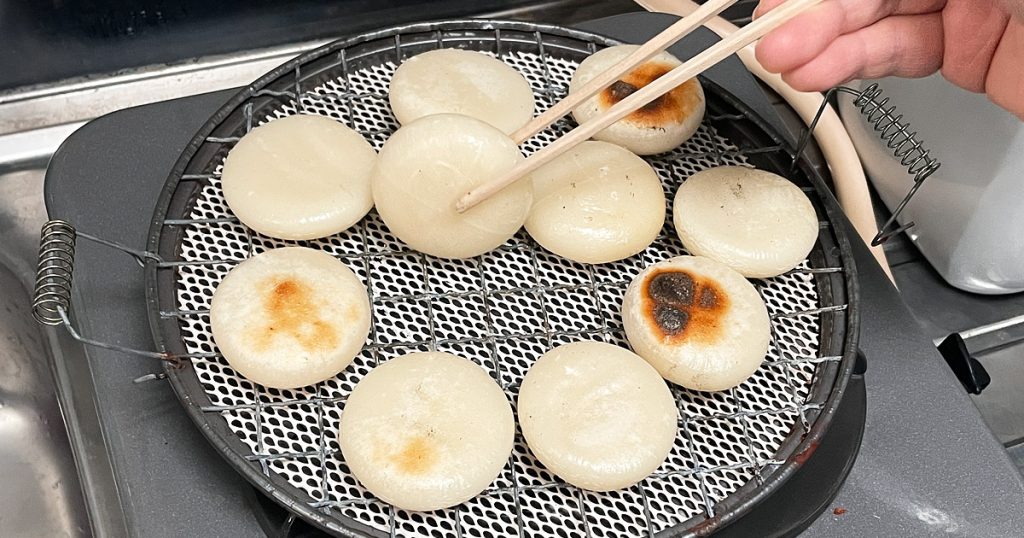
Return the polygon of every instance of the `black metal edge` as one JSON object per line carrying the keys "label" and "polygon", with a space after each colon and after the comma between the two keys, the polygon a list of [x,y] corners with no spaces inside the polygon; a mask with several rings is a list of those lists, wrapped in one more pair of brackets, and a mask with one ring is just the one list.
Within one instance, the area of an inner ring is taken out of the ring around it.
{"label": "black metal edge", "polygon": [[[163,222],[186,167],[214,129],[263,86],[293,71],[297,65],[316,60],[335,51],[365,42],[409,32],[427,32],[450,29],[506,29],[528,32],[540,31],[582,40],[602,42],[606,46],[621,43],[616,40],[590,32],[551,25],[495,20],[450,20],[407,25],[370,32],[333,42],[294,58],[264,75],[231,98],[204,124],[182,152],[157,200],[147,242],[147,251],[160,253],[167,244],[167,237],[163,235]],[[239,454],[251,451],[228,429],[226,421],[222,420],[213,425],[201,406],[211,402],[195,401],[188,391],[196,390],[205,395],[196,375],[184,376],[180,374],[191,369],[190,360],[183,365],[164,364],[168,379],[189,415],[218,452],[255,486],[272,496],[276,501],[326,531],[349,537],[382,534],[370,528],[351,528],[305,503],[298,503],[295,498],[315,502],[304,492],[287,483],[276,484],[255,465]],[[741,499],[723,516],[694,518],[675,527],[684,531],[669,530],[671,536],[706,534],[735,521],[778,488],[813,452],[829,424],[846,386],[852,367],[859,327],[859,313],[852,307],[847,309],[846,343],[841,366],[828,400],[795,454],[759,488],[748,483],[721,502],[720,506],[734,498]],[[159,306],[161,300],[174,301],[173,286],[165,287],[171,294],[170,298],[160,292],[158,267],[154,260],[146,262],[146,292],[151,330],[158,351],[171,354],[163,334],[180,334],[177,320],[161,318]],[[843,257],[846,289],[852,291],[846,302],[852,306],[858,302],[854,265],[849,240],[839,228],[833,225]],[[739,110],[765,133],[792,151],[791,147],[761,118],[719,86],[702,78],[702,83],[712,86],[725,101]],[[831,222],[843,217],[822,179],[815,171],[807,174],[816,188]],[[758,490],[754,495],[745,499],[740,498],[754,488]]]}
{"label": "black metal edge", "polygon": [[[867,398],[865,381],[863,375],[852,375],[846,388],[844,397],[837,407],[833,420],[840,420],[844,410],[848,413],[850,422],[849,431],[840,431],[832,427],[822,438],[821,443],[822,449],[817,458],[808,460],[817,464],[824,462],[828,465],[835,465],[838,460],[841,466],[836,475],[838,479],[830,483],[818,498],[811,500],[815,504],[807,512],[807,517],[795,521],[791,531],[793,536],[806,530],[828,507],[836,497],[856,462],[866,426],[864,419],[867,411]],[[838,442],[847,442],[851,448],[845,458],[837,458],[842,455],[837,448],[826,444],[828,437],[843,435]],[[804,465],[800,470],[809,471],[813,473],[810,465]]]}
{"label": "black metal edge", "polygon": [[[729,508],[725,514],[709,518],[692,518],[679,526],[687,529],[683,532],[671,531],[663,536],[705,536],[729,525],[750,512],[752,508],[771,495],[811,458],[829,427],[845,392],[856,361],[860,323],[858,306],[860,295],[851,243],[844,230],[835,224],[846,218],[821,175],[812,167],[804,166],[804,172],[815,188],[831,225],[843,261],[843,281],[847,308],[845,312],[846,326],[842,357],[830,394],[811,427],[794,452],[781,467],[759,486],[748,483],[718,504]],[[766,122],[740,101],[714,83],[702,80],[717,91],[720,96],[792,155],[795,149]],[[754,494],[744,499],[742,494],[749,493],[754,490]],[[792,440],[792,436],[783,442],[783,446]]]}
{"label": "black metal edge", "polygon": [[[728,538],[746,538],[752,536],[763,538],[795,537],[813,524],[832,503],[852,469],[858,455],[866,425],[866,390],[864,377],[855,373],[851,377],[845,394],[837,409],[831,426],[823,436],[820,445],[815,454],[788,479],[773,496],[767,498],[744,517],[725,527],[720,527],[716,534]],[[780,525],[779,520],[784,520],[786,524]],[[800,502],[793,501],[799,496]]]}

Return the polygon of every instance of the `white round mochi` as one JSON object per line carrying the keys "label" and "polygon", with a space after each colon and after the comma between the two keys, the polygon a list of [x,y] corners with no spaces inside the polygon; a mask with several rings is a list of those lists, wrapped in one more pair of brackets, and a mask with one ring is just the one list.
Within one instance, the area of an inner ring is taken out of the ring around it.
{"label": "white round mochi", "polygon": [[770,322],[765,305],[754,286],[741,275],[724,265],[708,258],[692,256],[680,256],[652,265],[639,274],[627,288],[622,307],[623,322],[627,337],[634,350],[661,373],[665,379],[691,389],[706,391],[721,391],[740,384],[756,371],[766,356],[770,337]]}
{"label": "white round mochi", "polygon": [[243,224],[262,234],[282,239],[303,240],[319,238],[341,232],[359,221],[372,207],[370,175],[377,159],[375,151],[363,137],[343,124],[326,117],[307,115],[294,115],[272,121],[256,128],[241,138],[225,159],[221,181],[225,199],[231,210]]}
{"label": "white round mochi", "polygon": [[211,306],[211,328],[217,346],[231,367],[250,380],[268,387],[283,389],[303,387],[333,377],[347,367],[364,345],[370,329],[370,306],[366,289],[355,274],[343,263],[322,251],[301,247],[290,247],[266,251],[243,262],[233,268],[215,290]]}
{"label": "white round mochi", "polygon": [[666,198],[657,174],[645,161],[622,147],[607,142],[586,141],[532,173],[535,200],[525,226],[535,240],[550,251],[573,260],[586,263],[604,263],[619,260],[638,253],[652,243],[659,233],[665,221]]}
{"label": "white round mochi", "polygon": [[806,259],[818,237],[819,227],[814,207],[801,189],[786,179],[767,171],[737,166],[723,166],[702,171],[688,178],[676,193],[673,211],[674,224],[681,241],[691,253],[714,259],[749,277],[760,278],[776,276],[792,269]]}
{"label": "white round mochi", "polygon": [[482,121],[456,114],[439,114],[422,118],[400,128],[383,146],[372,179],[373,195],[379,214],[392,233],[417,251],[444,258],[468,258],[491,250],[509,240],[521,227],[530,211],[532,189],[529,176],[506,188],[479,205],[461,214],[455,210],[456,201],[469,191],[507,172],[524,159],[515,143],[506,135]]}
{"label": "white round mochi", "polygon": [[443,352],[421,352],[400,356],[377,366],[358,383],[346,400],[340,421],[339,444],[346,463],[359,482],[377,497],[400,508],[419,511],[435,510],[464,502],[482,491],[496,478],[511,454],[515,427],[511,407],[503,391],[483,369],[471,361]]}
{"label": "white round mochi", "polygon": [[[648,155],[666,152],[676,148],[692,136],[700,126],[705,110],[705,98],[700,82],[695,78],[687,81],[651,103],[596,134],[593,138],[618,144],[639,155]],[[611,86],[585,101],[573,110],[573,116],[579,124],[587,123],[602,114],[622,99],[651,82],[659,76],[680,65],[680,61],[668,52],[662,52],[622,77]],[[577,91],[590,80],[607,70],[640,48],[636,45],[619,45],[603,49],[593,54],[581,62],[571,79],[569,92]]]}
{"label": "white round mochi", "polygon": [[557,347],[545,354],[530,368],[521,385],[518,401],[518,414],[523,434],[531,450],[546,467],[569,483],[592,491],[608,491],[628,487],[643,479],[660,466],[671,450],[677,431],[677,408],[669,389],[656,371],[635,354],[623,348],[600,342],[577,342]]}
{"label": "white round mochi", "polygon": [[527,80],[517,70],[498,59],[481,52],[456,49],[439,49],[417,55],[403,62],[395,72],[390,84],[389,99],[394,115],[403,125],[425,116],[442,113],[452,113],[470,116],[483,121],[508,134],[523,126],[532,118],[534,110],[534,96]]}

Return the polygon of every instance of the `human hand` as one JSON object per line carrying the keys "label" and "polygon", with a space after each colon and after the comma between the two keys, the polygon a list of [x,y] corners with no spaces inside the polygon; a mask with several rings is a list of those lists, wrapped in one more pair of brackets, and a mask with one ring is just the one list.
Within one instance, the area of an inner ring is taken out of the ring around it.
{"label": "human hand", "polygon": [[[766,35],[756,46],[756,57],[767,70],[782,74],[784,80],[799,91],[821,91],[853,79],[890,76],[923,77],[938,71],[951,82],[970,91],[984,93],[995,103],[1024,119],[1024,0],[826,0]],[[756,17],[781,4],[784,0],[761,0],[755,12]]]}

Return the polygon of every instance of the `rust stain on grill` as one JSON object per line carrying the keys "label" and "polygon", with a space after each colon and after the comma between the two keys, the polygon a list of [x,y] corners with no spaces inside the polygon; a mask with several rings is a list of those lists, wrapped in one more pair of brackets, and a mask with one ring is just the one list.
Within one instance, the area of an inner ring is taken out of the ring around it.
{"label": "rust stain on grill", "polygon": [[806,463],[814,453],[820,444],[816,441],[811,443],[802,451],[792,456],[792,460],[796,462],[797,464],[802,465]]}
{"label": "rust stain on grill", "polygon": [[679,344],[684,342],[713,343],[722,337],[723,330],[721,321],[729,307],[729,298],[716,281],[696,276],[684,270],[669,269],[653,272],[642,285],[641,295],[645,319],[662,341],[673,344]]}
{"label": "rust stain on grill", "polygon": [[721,517],[717,515],[706,519],[690,529],[695,536],[709,536],[715,532],[721,524]]}
{"label": "rust stain on grill", "polygon": [[[693,114],[699,103],[697,92],[697,80],[690,79],[627,116],[624,120],[641,127],[654,128],[681,122],[686,118]],[[641,65],[601,92],[597,98],[603,110],[609,108],[673,69],[669,64],[652,61]]]}
{"label": "rust stain on grill", "polygon": [[286,338],[298,343],[300,347],[308,351],[321,351],[330,349],[336,346],[339,338],[334,326],[320,317],[321,310],[316,303],[313,290],[310,285],[295,277],[283,278],[270,278],[259,285],[257,291],[262,300],[263,314],[267,320],[266,324],[256,329],[253,340],[256,349],[267,349],[277,338]]}

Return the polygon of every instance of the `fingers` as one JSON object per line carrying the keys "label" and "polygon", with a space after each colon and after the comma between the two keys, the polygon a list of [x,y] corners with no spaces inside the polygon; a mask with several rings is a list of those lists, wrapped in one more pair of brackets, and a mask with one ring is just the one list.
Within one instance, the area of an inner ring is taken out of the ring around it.
{"label": "fingers", "polygon": [[1010,111],[1024,121],[1024,68],[1020,60],[1024,55],[1024,21],[1015,19],[1010,21],[994,54],[986,79],[985,90],[990,99],[998,105]]}
{"label": "fingers", "polygon": [[[910,77],[926,76],[941,68],[944,76],[957,85],[973,91],[985,91],[994,102],[1024,119],[1024,47],[1024,0],[999,0],[995,2],[979,2],[968,0],[827,0],[765,36],[756,47],[757,58],[768,70],[782,73],[784,79],[798,90],[820,91],[855,78],[874,78],[891,75]],[[755,11],[755,18],[781,4],[787,0],[762,0]]]}
{"label": "fingers", "polygon": [[991,61],[1009,20],[1009,16],[994,2],[980,2],[976,0],[949,0],[943,12],[944,40],[947,45],[944,54],[942,73],[952,83],[974,92],[984,92]]}
{"label": "fingers", "polygon": [[807,63],[789,71],[783,71],[783,79],[797,90],[806,91],[822,91],[853,79],[862,78],[875,78],[892,75],[908,77],[921,77],[935,72],[942,66],[943,50],[943,26],[940,12],[922,15],[908,15],[889,17],[863,29],[841,36],[827,46],[823,52]]}
{"label": "fingers", "polygon": [[[757,58],[768,71],[786,72],[806,63],[821,53],[839,36],[859,30],[893,14],[917,14],[933,12],[941,9],[946,0],[826,0],[765,36],[756,47]],[[784,2],[786,0],[762,0],[755,11],[755,18]]]}
{"label": "fingers", "polygon": [[1024,0],[999,0],[999,2],[1007,13],[1021,22],[1024,22]]}
{"label": "fingers", "polygon": [[[765,68],[773,72],[785,72],[806,63],[826,49],[829,43],[844,33],[848,18],[846,11],[839,7],[841,3],[832,1],[816,6],[787,22],[761,39],[755,50],[756,57]],[[880,1],[870,0],[862,3],[880,5]],[[781,3],[782,0],[772,0],[772,3]],[[759,8],[766,3],[762,2]]]}
{"label": "fingers", "polygon": [[[839,4],[847,11],[862,12],[878,11],[889,14],[919,14],[939,10],[945,4],[945,0],[826,0],[822,5]],[[754,19],[789,0],[760,0],[753,13]],[[1024,8],[1024,0],[999,0],[1008,4],[1021,4]]]}

